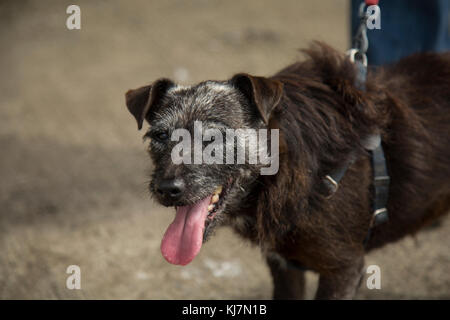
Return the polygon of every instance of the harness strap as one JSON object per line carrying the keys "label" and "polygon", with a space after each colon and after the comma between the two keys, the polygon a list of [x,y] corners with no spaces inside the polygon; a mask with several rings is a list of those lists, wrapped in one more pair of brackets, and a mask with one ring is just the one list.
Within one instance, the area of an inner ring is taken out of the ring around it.
{"label": "harness strap", "polygon": [[[372,228],[388,221],[387,201],[388,201],[390,178],[388,172],[380,134],[376,134],[368,138],[363,147],[371,153],[371,164],[373,173],[372,194],[373,192],[372,207],[372,216],[367,236],[364,241],[365,247],[371,235]],[[360,7],[360,26],[354,41],[354,48],[350,49],[348,53],[351,61],[355,63],[357,71],[355,82],[355,86],[358,90],[365,91],[366,87],[367,69],[367,61],[366,52],[368,45],[366,23],[367,17],[364,11],[366,5],[376,5],[379,1],[371,0],[366,0]],[[342,179],[348,169],[355,162],[355,154],[350,154],[347,161],[341,166],[337,168],[331,173],[324,177],[323,182],[328,191],[327,199],[331,198],[338,189],[340,180]]]}
{"label": "harness strap", "polygon": [[[371,165],[373,174],[372,193],[372,216],[368,231],[363,243],[366,248],[371,235],[373,228],[388,221],[388,213],[387,206],[390,180],[380,134],[376,134],[369,137],[363,144],[364,148],[370,152],[371,156]],[[365,6],[378,5],[378,0],[365,0],[365,2],[361,3],[359,12],[360,16],[360,25],[353,41],[353,48],[348,51],[349,58],[355,64],[357,71],[354,87],[361,91],[366,91],[367,65],[367,58],[366,53],[368,46],[367,30],[366,25],[367,17],[365,13]],[[352,152],[346,161],[340,166],[323,178],[322,184],[327,191],[326,199],[331,198],[339,188],[339,184],[349,167],[353,164],[356,159],[356,155]],[[287,260],[286,267],[304,271],[309,270],[297,261]]]}
{"label": "harness strap", "polygon": [[387,221],[388,219],[388,214],[386,206],[388,201],[390,178],[388,173],[387,166],[383,149],[381,143],[380,143],[378,147],[372,151],[372,155],[371,160],[372,160],[373,180],[374,191],[373,206],[373,217],[371,227],[377,226]]}
{"label": "harness strap", "polygon": [[355,160],[355,156],[351,153],[350,155],[346,161],[339,167],[324,177],[323,181],[323,185],[325,186],[327,190],[327,194],[326,199],[330,199],[338,189],[340,181],[344,176],[349,167],[353,164]]}

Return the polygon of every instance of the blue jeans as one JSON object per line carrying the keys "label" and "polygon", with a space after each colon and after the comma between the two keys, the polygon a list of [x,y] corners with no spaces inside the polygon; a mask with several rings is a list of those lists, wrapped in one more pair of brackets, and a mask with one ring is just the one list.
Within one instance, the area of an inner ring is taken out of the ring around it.
{"label": "blue jeans", "polygon": [[[431,51],[438,52],[450,50],[449,22],[450,10],[450,0],[380,0],[379,4],[381,16],[381,29],[367,30],[369,42],[369,47],[367,53],[368,61],[370,65],[380,65],[394,62],[413,53]],[[360,3],[364,0],[351,0],[352,37],[354,37],[359,24],[358,11]]]}

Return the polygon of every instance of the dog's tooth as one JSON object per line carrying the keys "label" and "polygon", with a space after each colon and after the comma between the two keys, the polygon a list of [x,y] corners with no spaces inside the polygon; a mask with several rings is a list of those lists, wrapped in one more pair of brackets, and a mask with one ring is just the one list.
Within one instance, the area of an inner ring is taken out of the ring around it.
{"label": "dog's tooth", "polygon": [[209,211],[213,210],[214,206],[214,204],[210,204],[208,207],[208,211]]}
{"label": "dog's tooth", "polygon": [[223,189],[222,186],[218,186],[220,187],[217,187],[214,193],[216,194],[220,194],[221,193]]}
{"label": "dog's tooth", "polygon": [[211,200],[211,203],[217,203],[219,200],[219,196],[218,194],[214,194]]}

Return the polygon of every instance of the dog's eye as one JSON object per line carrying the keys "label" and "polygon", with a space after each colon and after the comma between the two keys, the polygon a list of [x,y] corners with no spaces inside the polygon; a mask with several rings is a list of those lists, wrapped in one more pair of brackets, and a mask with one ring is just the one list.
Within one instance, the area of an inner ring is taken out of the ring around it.
{"label": "dog's eye", "polygon": [[152,137],[157,140],[161,142],[164,142],[168,140],[169,136],[167,132],[157,132],[153,134]]}

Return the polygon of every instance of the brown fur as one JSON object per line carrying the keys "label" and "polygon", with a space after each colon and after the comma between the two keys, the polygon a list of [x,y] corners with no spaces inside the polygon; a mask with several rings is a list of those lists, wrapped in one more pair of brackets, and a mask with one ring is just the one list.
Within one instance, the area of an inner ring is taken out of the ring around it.
{"label": "brown fur", "polygon": [[[306,61],[293,64],[269,78],[239,74],[228,81],[214,82],[226,87],[226,94],[219,95],[207,82],[169,94],[166,88],[176,86],[169,80],[159,80],[153,84],[127,93],[127,106],[136,119],[140,128],[145,117],[150,124],[150,133],[173,127],[174,120],[189,128],[193,119],[219,119],[229,122],[230,127],[264,127],[280,129],[280,147],[279,170],[276,175],[256,175],[254,170],[244,179],[240,171],[231,166],[224,167],[204,166],[189,169],[171,164],[169,143],[154,143],[151,153],[155,165],[153,186],[161,178],[178,170],[177,178],[191,185],[178,201],[183,205],[204,199],[216,185],[221,185],[231,177],[237,177],[232,194],[225,197],[225,210],[205,228],[210,231],[215,223],[229,223],[243,236],[260,245],[265,253],[274,281],[274,298],[302,298],[304,289],[304,275],[301,270],[288,267],[288,261],[301,265],[320,274],[317,299],[340,299],[353,297],[360,281],[366,252],[415,232],[450,209],[450,54],[418,54],[405,59],[394,65],[369,71],[365,92],[355,88],[356,69],[353,63],[342,54],[323,44],[315,43],[306,53],[308,57]],[[374,228],[366,247],[363,243],[370,226],[373,181],[370,156],[363,146],[366,138],[380,132],[391,179],[388,206],[390,221]],[[350,166],[333,197],[329,200],[323,192],[323,178],[348,160],[351,153],[357,160]],[[178,205],[174,199],[163,199],[161,194],[158,199],[163,205]],[[168,107],[171,112],[163,112]]]}
{"label": "brown fur", "polygon": [[[433,219],[447,212],[450,208],[450,54],[417,54],[386,68],[368,71],[367,92],[358,91],[354,86],[356,72],[353,64],[342,55],[325,45],[316,43],[311,49],[305,51],[310,59],[290,66],[268,79],[280,81],[284,86],[284,93],[281,101],[271,116],[269,126],[280,129],[281,139],[280,169],[277,175],[260,177],[261,186],[253,194],[257,207],[256,212],[244,210],[239,214],[257,218],[256,228],[249,228],[240,234],[259,242],[269,252],[274,252],[319,273],[321,277],[317,298],[347,298],[352,297],[359,281],[364,253],[415,232]],[[391,179],[388,207],[391,221],[374,229],[366,249],[362,244],[368,231],[371,215],[371,192],[372,174],[369,155],[360,144],[364,138],[377,131],[381,132]],[[268,261],[274,276],[276,297],[289,298],[301,297],[302,289],[293,294],[292,288],[303,282],[303,276],[299,270],[296,281],[292,270],[285,269],[269,255]],[[359,158],[350,168],[342,180],[339,189],[332,199],[326,200],[320,189],[322,178],[345,160],[355,149]]]}

